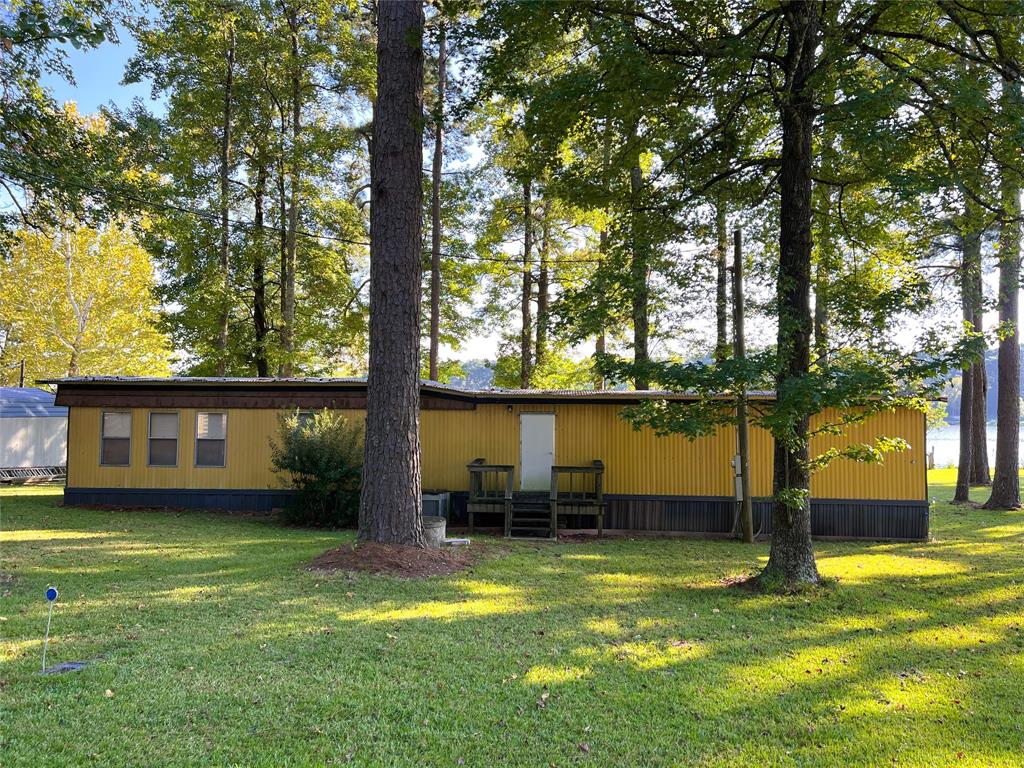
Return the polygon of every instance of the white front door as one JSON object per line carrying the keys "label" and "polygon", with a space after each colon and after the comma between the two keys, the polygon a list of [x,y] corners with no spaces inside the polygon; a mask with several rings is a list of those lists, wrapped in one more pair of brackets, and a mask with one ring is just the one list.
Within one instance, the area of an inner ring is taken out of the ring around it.
{"label": "white front door", "polygon": [[531,491],[546,490],[550,488],[551,468],[554,462],[555,434],[555,415],[551,413],[521,413],[520,418],[520,441],[521,445],[520,466],[521,489]]}

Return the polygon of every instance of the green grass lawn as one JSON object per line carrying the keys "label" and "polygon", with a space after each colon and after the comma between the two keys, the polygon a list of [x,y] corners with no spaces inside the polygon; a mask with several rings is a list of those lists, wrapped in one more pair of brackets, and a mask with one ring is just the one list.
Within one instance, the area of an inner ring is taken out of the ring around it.
{"label": "green grass lawn", "polygon": [[[933,542],[903,544],[821,542],[817,548],[820,570],[839,583],[813,596],[764,596],[721,586],[722,578],[748,572],[766,561],[767,544],[662,539],[557,545],[515,542],[466,573],[418,581],[305,571],[305,562],[351,535],[285,529],[256,520],[195,513],[94,511],[62,508],[59,489],[3,490],[0,553],[0,766],[316,765],[547,766],[1021,765],[1024,760],[1024,514],[951,508],[951,472],[933,472]],[[55,677],[38,676],[46,614],[44,590],[50,582],[60,588],[48,661],[96,659],[86,670]]]}

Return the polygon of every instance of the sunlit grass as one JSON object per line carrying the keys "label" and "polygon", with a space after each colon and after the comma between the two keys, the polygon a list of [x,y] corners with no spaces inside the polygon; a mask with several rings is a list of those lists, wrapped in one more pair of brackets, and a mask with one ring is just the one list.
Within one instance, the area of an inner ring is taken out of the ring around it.
{"label": "sunlit grass", "polygon": [[[767,544],[665,539],[562,544],[505,543],[469,572],[419,581],[305,570],[310,558],[352,535],[285,529],[261,521],[218,514],[64,509],[55,488],[3,490],[0,503],[0,766],[148,765],[599,766],[1020,766],[1024,740],[1024,513],[950,507],[954,472],[933,472],[932,541],[924,543],[819,542],[820,571],[836,581],[826,590],[810,595],[767,596],[722,586],[723,578],[754,572],[767,558]],[[52,582],[60,588],[48,660],[93,660],[88,669],[60,677],[38,676],[46,608],[43,591]]]}

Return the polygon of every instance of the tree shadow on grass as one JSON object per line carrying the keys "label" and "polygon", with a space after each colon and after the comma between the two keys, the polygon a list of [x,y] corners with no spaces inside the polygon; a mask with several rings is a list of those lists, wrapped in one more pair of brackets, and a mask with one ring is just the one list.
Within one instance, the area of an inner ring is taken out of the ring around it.
{"label": "tree shadow on grass", "polygon": [[[208,762],[317,764],[349,755],[356,764],[566,765],[581,762],[600,765],[877,764],[893,757],[922,765],[947,764],[962,750],[966,764],[1012,764],[1021,704],[1013,692],[1023,679],[1017,603],[1010,580],[1024,581],[1018,552],[1002,541],[896,545],[826,543],[818,547],[822,571],[840,575],[838,588],[814,597],[757,595],[720,587],[721,577],[749,570],[768,549],[725,542],[661,540],[553,547],[524,546],[451,577],[421,581],[305,572],[304,562],[339,539],[218,516],[172,518],[153,513],[109,519],[74,512],[68,530],[111,530],[110,541],[66,537],[51,548],[38,540],[4,547],[22,578],[11,595],[19,609],[4,626],[17,648],[8,670],[12,755],[63,754],[68,762],[83,762],[91,751],[126,764]],[[45,610],[29,582],[46,579],[49,561],[61,562],[65,579],[83,574],[61,610],[56,652],[104,654],[106,660],[58,684],[35,676],[28,650]],[[65,721],[95,735],[88,740],[60,740]]]}

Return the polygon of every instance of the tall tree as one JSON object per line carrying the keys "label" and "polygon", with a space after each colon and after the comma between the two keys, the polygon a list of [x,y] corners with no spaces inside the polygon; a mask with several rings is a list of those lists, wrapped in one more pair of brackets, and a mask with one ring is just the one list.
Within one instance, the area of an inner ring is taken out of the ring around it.
{"label": "tall tree", "polygon": [[718,198],[715,202],[715,249],[716,295],[715,307],[716,315],[716,333],[714,357],[718,361],[723,360],[729,356],[731,347],[728,335],[728,300],[727,296],[728,276],[727,260],[728,256],[728,235],[726,225],[726,209],[724,200]]}
{"label": "tall tree", "polygon": [[536,338],[534,358],[534,365],[537,370],[543,370],[546,363],[549,349],[550,308],[551,292],[551,268],[552,204],[550,199],[546,194],[540,208],[540,224],[541,232],[538,253],[537,303],[536,320]]}
{"label": "tall tree", "polygon": [[446,23],[442,16],[438,23],[437,90],[433,120],[434,132],[434,147],[431,172],[431,245],[429,355],[429,379],[436,382],[439,377],[438,361],[440,340],[441,248],[442,235],[441,224],[441,192],[444,150],[444,109],[447,72]]}
{"label": "tall tree", "polygon": [[371,160],[371,306],[365,457],[359,517],[359,540],[423,547],[419,426],[419,383],[422,201],[423,41],[424,13],[420,3],[384,0],[378,4],[377,97],[374,103]]}
{"label": "tall tree", "polygon": [[74,83],[74,74],[66,61],[69,48],[89,49],[98,46],[106,39],[116,40],[108,3],[103,0],[34,0],[30,2],[6,2],[0,16],[0,198],[0,240],[7,239],[19,228],[38,225],[61,226],[69,212],[77,215],[110,213],[108,200],[90,195],[91,188],[118,178],[121,164],[106,165],[111,153],[96,153],[92,134],[73,108],[59,108],[50,90],[41,83],[47,73]]}
{"label": "tall tree", "polygon": [[229,186],[232,173],[232,137],[236,40],[234,23],[231,12],[227,11],[224,21],[224,71],[223,114],[221,130],[220,163],[219,177],[220,185],[220,249],[219,253],[220,269],[219,293],[221,305],[217,344],[216,372],[219,377],[226,374],[229,330],[231,311],[229,298],[231,273],[230,256],[230,210],[231,202]]}
{"label": "tall tree", "polygon": [[529,388],[531,383],[533,335],[532,308],[533,228],[533,178],[527,178],[522,185],[523,252],[522,259],[522,276],[520,302],[521,322],[520,345],[520,386],[524,389]]}
{"label": "tall tree", "polygon": [[[959,428],[959,455],[955,490],[953,499],[953,503],[968,503],[969,499],[973,463],[974,435],[973,424],[975,417],[974,399],[976,378],[973,373],[974,361],[966,360],[961,371],[961,401]],[[973,329],[975,318],[975,302],[973,298],[976,284],[973,275],[974,262],[968,260],[968,253],[974,249],[965,243],[961,248],[964,256],[960,271],[962,315],[965,327]]]}
{"label": "tall tree", "polygon": [[[166,326],[189,362],[183,372],[207,375],[223,371],[231,375],[358,372],[365,371],[366,258],[368,154],[358,131],[372,90],[372,42],[368,14],[343,0],[239,0],[228,7],[204,0],[158,0],[147,15],[131,23],[140,47],[128,65],[126,81],[149,79],[168,107],[160,118],[135,112],[122,117],[133,120],[139,134],[152,125],[148,162],[157,186],[140,197],[154,200],[146,245],[159,262]],[[225,308],[228,313],[227,350],[223,350]],[[211,38],[211,28],[225,33]]]}
{"label": "tall tree", "polygon": [[[970,474],[970,484],[977,486],[986,486],[991,484],[988,456],[987,439],[987,423],[988,383],[985,356],[973,362],[971,369],[973,380],[971,400],[969,404],[972,410],[970,439],[972,443]],[[982,250],[982,232],[969,232],[965,239],[964,264],[973,283],[970,292],[972,323],[972,331],[978,334],[984,334],[984,322],[985,304],[983,275],[984,269]]]}
{"label": "tall tree", "polygon": [[[842,235],[857,246],[900,243],[891,229],[907,222],[888,213],[952,185],[963,161],[945,142],[951,99],[967,82],[956,67],[963,60],[990,69],[1008,40],[1006,14],[982,4],[891,4],[782,2],[769,6],[754,1],[718,6],[672,3],[639,6],[630,0],[522,8],[511,0],[487,5],[480,27],[502,29],[501,44],[487,50],[483,70],[494,82],[506,83],[516,60],[535,62],[534,52],[560,46],[572,63],[561,76],[522,78],[532,99],[527,121],[533,139],[549,129],[551,150],[593,130],[594,115],[608,114],[605,100],[624,99],[622,91],[607,87],[627,68],[633,75],[631,114],[642,114],[646,137],[663,132],[665,142],[644,142],[651,155],[643,205],[631,207],[678,227],[666,239],[678,238],[679,212],[714,193],[722,182],[752,184],[770,177],[776,192],[767,219],[774,227],[778,254],[775,276],[777,336],[773,352],[738,365],[610,364],[610,372],[635,379],[646,376],[663,387],[711,393],[738,386],[737,377],[761,387],[767,371],[778,397],[759,418],[774,438],[772,551],[760,581],[770,586],[815,583],[818,577],[810,534],[810,475],[837,457],[834,452],[811,457],[811,439],[822,430],[843,429],[841,424],[810,429],[810,417],[833,409],[874,411],[894,404],[907,387],[925,387],[925,369],[936,375],[973,351],[976,339],[968,335],[944,349],[923,336],[915,349],[902,349],[889,332],[893,317],[919,311],[928,294],[912,263],[889,262],[884,248],[859,262],[867,267],[850,289],[829,274],[827,305],[836,309],[835,336],[825,360],[811,364],[810,344],[814,318],[810,306],[815,212],[812,196],[822,123],[831,123],[843,156],[834,173],[817,177],[840,191],[842,225],[851,195],[864,195],[883,216],[865,217],[860,229]],[[690,431],[700,415],[721,414],[713,399],[693,406],[690,419],[664,403],[632,410],[630,419],[664,431]],[[973,127],[992,122],[990,105],[976,98],[964,113]],[[875,447],[843,458],[873,461],[898,445],[881,439]],[[601,46],[593,35],[606,32],[621,43]],[[542,122],[543,106],[552,107],[550,122]],[[971,188],[985,206],[985,189]],[[884,276],[884,289],[871,283]]]}
{"label": "tall tree", "polygon": [[156,329],[157,312],[153,296],[154,272],[150,258],[125,223],[116,221],[98,228],[83,226],[69,219],[63,226],[42,231],[21,231],[0,267],[0,382],[9,384],[16,375],[13,366],[23,360],[30,379],[82,375],[169,375],[170,348],[166,337]]}
{"label": "tall tree", "polygon": [[[991,493],[985,507],[997,509],[1014,509],[1020,507],[1019,465],[1020,397],[1020,356],[1019,305],[1021,230],[1021,192],[1020,175],[1008,165],[1001,168],[1000,179],[1001,202],[1003,207],[1001,229],[999,237],[999,276],[998,299],[999,318],[1002,326],[998,355],[997,422],[995,470]],[[1004,78],[1002,85],[1001,111],[1004,115],[1019,116],[1021,104],[1019,80]],[[1011,140],[1004,143],[1011,153],[1020,146]]]}
{"label": "tall tree", "polygon": [[[821,33],[818,3],[786,3],[784,10],[786,45],[781,64],[788,90],[779,103],[782,140],[779,186],[780,193],[779,268],[777,279],[777,303],[778,319],[776,391],[781,391],[808,374],[810,363],[810,337],[812,326],[810,302],[812,242],[811,235],[811,206],[815,101],[813,73],[818,62]],[[784,428],[797,439],[790,441],[776,439],[774,450],[774,490],[772,542],[769,560],[761,578],[786,583],[815,583],[819,579],[811,541],[809,490],[809,413],[792,412]]]}

